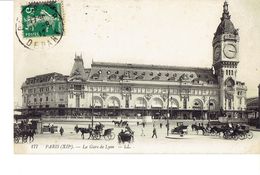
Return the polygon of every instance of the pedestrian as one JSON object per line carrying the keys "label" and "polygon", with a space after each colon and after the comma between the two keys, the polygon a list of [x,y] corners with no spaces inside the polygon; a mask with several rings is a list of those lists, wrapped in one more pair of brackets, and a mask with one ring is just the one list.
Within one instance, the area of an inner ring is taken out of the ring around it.
{"label": "pedestrian", "polygon": [[157,134],[155,126],[153,129],[153,133],[152,138],[155,136],[157,139]]}
{"label": "pedestrian", "polygon": [[60,135],[62,136],[64,132],[64,130],[61,126],[60,131]]}
{"label": "pedestrian", "polygon": [[145,136],[144,129],[144,127],[142,127],[141,132],[141,136]]}
{"label": "pedestrian", "polygon": [[163,124],[161,123],[160,123],[160,127],[161,129]]}

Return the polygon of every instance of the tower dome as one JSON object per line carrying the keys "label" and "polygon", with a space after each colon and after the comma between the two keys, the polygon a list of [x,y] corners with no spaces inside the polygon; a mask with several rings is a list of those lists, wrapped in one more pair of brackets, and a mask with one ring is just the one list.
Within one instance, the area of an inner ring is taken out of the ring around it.
{"label": "tower dome", "polygon": [[231,34],[238,35],[238,29],[235,29],[235,28],[231,20],[230,19],[231,15],[230,17],[228,9],[228,4],[225,0],[223,7],[223,11],[220,24],[219,24],[215,34],[215,37],[219,35],[226,34]]}

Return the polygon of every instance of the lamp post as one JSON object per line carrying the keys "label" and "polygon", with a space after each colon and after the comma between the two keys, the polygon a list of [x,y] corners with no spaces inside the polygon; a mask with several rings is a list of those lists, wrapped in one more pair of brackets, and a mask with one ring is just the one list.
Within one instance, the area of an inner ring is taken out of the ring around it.
{"label": "lamp post", "polygon": [[94,121],[94,116],[93,112],[94,108],[93,101],[93,87],[91,87],[92,94],[91,103],[91,114],[92,112],[91,119],[91,125],[93,129]]}
{"label": "lamp post", "polygon": [[169,134],[169,115],[170,117],[169,110],[169,94],[170,96],[169,85],[168,87],[167,100],[167,137]]}

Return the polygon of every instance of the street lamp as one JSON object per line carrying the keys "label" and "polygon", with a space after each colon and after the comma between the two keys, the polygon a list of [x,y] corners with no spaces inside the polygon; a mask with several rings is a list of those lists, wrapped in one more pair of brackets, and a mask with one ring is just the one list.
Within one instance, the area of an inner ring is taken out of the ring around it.
{"label": "street lamp", "polygon": [[93,129],[94,122],[94,118],[93,120],[94,116],[93,111],[94,110],[93,97],[93,87],[91,87],[92,94],[92,98],[91,101],[92,99],[91,104],[91,114],[92,112],[91,119],[91,125]]}
{"label": "street lamp", "polygon": [[168,87],[167,100],[167,137],[169,134],[169,115],[170,117],[169,110],[169,96],[170,92],[169,89],[169,85]]}

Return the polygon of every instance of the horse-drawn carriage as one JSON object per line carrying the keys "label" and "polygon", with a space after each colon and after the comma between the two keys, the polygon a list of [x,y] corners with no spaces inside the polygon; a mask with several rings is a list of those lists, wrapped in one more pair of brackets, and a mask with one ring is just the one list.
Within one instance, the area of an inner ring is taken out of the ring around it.
{"label": "horse-drawn carriage", "polygon": [[121,131],[118,135],[118,142],[119,144],[123,143],[124,144],[126,142],[130,143],[134,141],[134,132],[125,131],[121,130]]}
{"label": "horse-drawn carriage", "polygon": [[245,125],[242,125],[238,124],[234,127],[227,127],[225,131],[223,131],[223,137],[224,139],[228,139],[239,140],[237,139],[243,140],[247,138],[248,139],[252,139],[253,137],[253,133],[250,131],[249,126]]}
{"label": "horse-drawn carriage", "polygon": [[100,137],[104,137],[105,140],[113,140],[115,137],[115,135],[113,131],[113,128],[109,128],[104,130],[104,133],[103,131],[104,125],[100,123],[98,124],[93,128],[89,127],[90,128],[80,128],[77,126],[75,126],[74,130],[75,130],[77,134],[80,130],[82,139],[85,139],[85,135],[87,139],[89,139],[98,140],[102,138]]}
{"label": "horse-drawn carriage", "polygon": [[29,142],[33,142],[34,140],[34,138],[35,130],[30,127],[30,125],[21,125],[23,126],[15,124],[14,127],[14,141],[15,143],[19,143],[21,139],[22,143],[27,143],[29,137]]}

